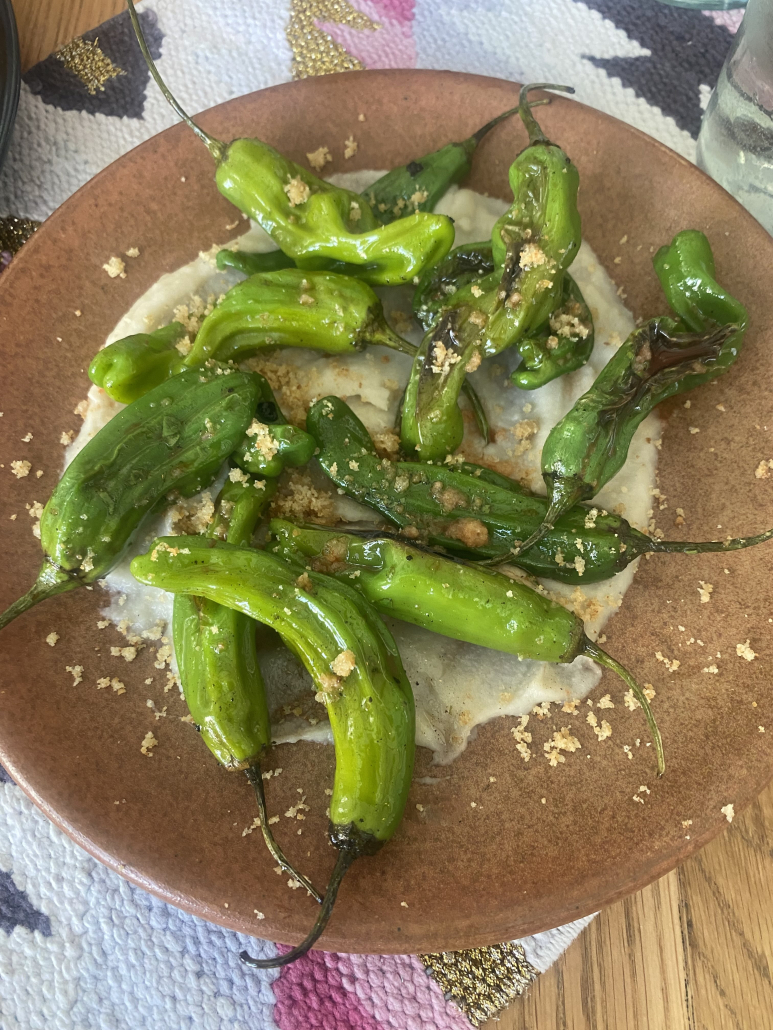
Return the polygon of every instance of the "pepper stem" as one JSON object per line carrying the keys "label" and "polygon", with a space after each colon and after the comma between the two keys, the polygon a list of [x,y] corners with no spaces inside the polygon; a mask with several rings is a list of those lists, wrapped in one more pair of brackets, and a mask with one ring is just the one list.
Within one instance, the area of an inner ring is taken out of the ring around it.
{"label": "pepper stem", "polygon": [[47,582],[39,580],[21,597],[0,614],[0,631],[18,616],[28,610],[41,601],[78,586],[79,582],[68,578],[63,581]]}
{"label": "pepper stem", "polygon": [[486,444],[493,443],[494,439],[487,417],[484,407],[477,392],[466,378],[462,385],[462,392],[465,394],[473,412],[478,430]]}
{"label": "pepper stem", "polygon": [[285,856],[269,827],[265,797],[260,765],[248,767],[245,771],[247,778],[254,788],[258,806],[260,825],[264,841],[271,855],[283,871],[298,881],[319,904],[323,903],[323,898],[309,880],[302,874],[298,872]]}
{"label": "pepper stem", "polygon": [[653,546],[649,549],[654,553],[675,553],[694,554],[710,552],[721,552],[739,550],[765,542],[773,538],[773,528],[762,533],[752,536],[735,538],[724,541],[685,542],[679,541],[663,541],[652,539]]}
{"label": "pepper stem", "polygon": [[550,140],[545,136],[530,109],[537,104],[530,104],[527,99],[528,93],[536,89],[551,90],[572,94],[576,92],[574,87],[549,83],[533,83],[522,86],[519,96],[519,114],[529,135],[529,145],[542,144],[549,144]]}
{"label": "pepper stem", "polygon": [[270,959],[256,959],[243,950],[240,954],[241,961],[253,968],[263,969],[276,968],[289,964],[308,952],[323,932],[328,922],[343,878],[356,856],[356,852],[351,847],[340,851],[323,900],[320,912],[310,933],[302,943],[283,955]]}
{"label": "pepper stem", "polygon": [[193,131],[207,147],[216,162],[222,161],[227,149],[227,145],[213,137],[200,127],[193,120],[184,110],[168,88],[159,73],[149,49],[137,14],[133,0],[127,0],[130,17],[141,51],[151,74],[166,100],[177,114]]}
{"label": "pepper stem", "polygon": [[586,637],[584,641],[584,648],[579,653],[591,658],[599,664],[617,673],[628,686],[643,709],[656,749],[658,776],[662,776],[665,770],[665,764],[662,739],[648,700],[642,688],[624,666],[593,642]]}

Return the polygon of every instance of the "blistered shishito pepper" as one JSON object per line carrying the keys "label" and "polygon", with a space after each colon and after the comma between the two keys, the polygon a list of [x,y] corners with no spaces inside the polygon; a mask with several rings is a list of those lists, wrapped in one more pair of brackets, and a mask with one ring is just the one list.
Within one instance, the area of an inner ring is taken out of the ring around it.
{"label": "blistered shishito pepper", "polygon": [[232,547],[190,536],[157,539],[147,554],[133,559],[132,572],[140,582],[172,592],[198,595],[236,609],[276,630],[308,670],[318,691],[317,698],[326,705],[333,734],[336,757],[336,770],[330,806],[330,840],[340,852],[314,929],[302,944],[275,959],[257,960],[242,952],[242,960],[257,968],[281,967],[306,952],[324,931],[343,875],[356,857],[374,854],[392,835],[401,821],[411,781],[415,746],[414,701],[394,640],[373,607],[352,587],[263,551]]}
{"label": "blistered shishito pepper", "polygon": [[631,689],[644,710],[655,743],[659,776],[665,769],[660,735],[644,692],[627,670],[586,636],[582,621],[571,612],[526,585],[495,572],[452,561],[389,538],[362,539],[355,535],[314,527],[299,527],[282,520],[270,522],[271,549],[285,558],[305,559],[312,569],[350,581],[381,613],[455,639],[537,661],[568,663],[582,654],[615,671]]}
{"label": "blistered shishito pepper", "polygon": [[106,391],[114,399],[122,403],[130,404],[167,379],[184,370],[183,353],[175,347],[186,337],[186,329],[180,322],[173,322],[150,333],[133,335],[114,342],[99,350],[89,365],[88,374],[92,382]]}
{"label": "blistered shishito pepper", "polygon": [[258,139],[236,139],[228,145],[205,132],[182,109],[161,79],[143,36],[132,0],[128,0],[130,15],[143,55],[154,78],[170,105],[206,145],[216,163],[215,181],[223,195],[262,226],[284,253],[293,258],[300,268],[324,270],[334,262],[343,262],[353,274],[374,285],[397,285],[406,283],[448,252],[453,243],[454,229],[448,217],[420,211],[385,226],[379,224],[366,201],[356,193],[331,185],[285,157]]}
{"label": "blistered shishito pepper", "polygon": [[[442,459],[458,447],[463,437],[463,420],[457,402],[464,377],[479,366],[482,359],[528,338],[527,334],[543,325],[561,301],[564,272],[575,257],[580,243],[580,220],[577,206],[578,172],[567,155],[543,136],[528,105],[527,93],[536,86],[525,86],[521,92],[520,114],[529,132],[529,144],[509,169],[514,202],[495,225],[492,234],[494,272],[457,289],[422,342],[413,365],[405,399],[401,427],[402,448],[426,460]],[[538,356],[533,347],[524,349],[524,364]],[[540,378],[536,369],[532,381],[536,386]]]}
{"label": "blistered shishito pepper", "polygon": [[462,142],[452,142],[433,152],[390,171],[365,190],[363,194],[379,222],[386,225],[415,211],[432,211],[451,185],[460,182],[470,171],[474,152],[482,139],[498,124],[519,110],[515,107],[497,116]]}
{"label": "blistered shishito pepper", "polygon": [[[271,729],[264,684],[257,658],[255,634],[256,624],[248,615],[206,598],[183,594],[175,594],[172,625],[174,649],[186,703],[204,742],[224,769],[244,771],[255,792],[262,835],[270,853],[281,868],[300,883],[318,902],[323,900],[311,883],[288,860],[274,838],[268,820],[260,763],[261,757],[271,742]],[[256,526],[276,489],[275,481],[247,478],[233,482],[228,478],[217,499],[213,519],[205,534],[206,538],[245,546],[249,544]]]}
{"label": "blistered shishito pepper", "polygon": [[495,271],[491,241],[487,240],[479,243],[464,244],[454,248],[443,260],[425,270],[415,290],[412,303],[414,314],[425,330],[434,328],[444,309],[452,302],[451,298],[462,288],[478,282]]}
{"label": "blistered shishito pepper", "polygon": [[188,366],[199,365],[212,356],[220,361],[240,361],[270,346],[310,348],[333,354],[354,354],[369,344],[385,346],[411,354],[416,350],[387,325],[380,300],[366,283],[336,273],[320,272],[312,273],[293,268],[273,272],[256,274],[234,286],[203,321],[185,361]]}
{"label": "blistered shishito pepper", "polygon": [[543,524],[520,545],[523,551],[537,542],[555,523],[556,519],[576,502],[590,498],[623,467],[634,431],[658,403],[710,381],[723,373],[737,360],[747,323],[747,310],[715,281],[712,253],[705,237],[695,230],[679,233],[670,246],[656,254],[655,270],[680,321],[667,318],[653,319],[636,329],[603,369],[592,386],[550,432],[543,448],[541,463],[550,503]]}
{"label": "blistered shishito pepper", "polygon": [[553,528],[530,549],[518,552],[518,545],[543,523],[548,505],[546,498],[529,494],[515,481],[486,468],[467,463],[444,465],[380,460],[364,425],[344,402],[332,396],[315,403],[309,411],[307,424],[319,447],[318,462],[337,487],[357,501],[371,507],[396,526],[422,541],[466,558],[490,564],[514,563],[536,576],[582,585],[610,578],[642,554],[727,552],[759,544],[773,538],[773,529],[755,536],[712,542],[659,541],[635,529],[624,518],[599,509],[577,505],[560,517]]}
{"label": "blistered shishito pepper", "polygon": [[118,413],[90,440],[68,466],[45,507],[40,520],[40,538],[45,560],[33,587],[0,616],[0,628],[43,599],[102,578],[117,563],[138,526],[163,498],[192,496],[209,484],[242,438],[254,414],[260,390],[254,374],[213,368],[186,372],[169,379]]}

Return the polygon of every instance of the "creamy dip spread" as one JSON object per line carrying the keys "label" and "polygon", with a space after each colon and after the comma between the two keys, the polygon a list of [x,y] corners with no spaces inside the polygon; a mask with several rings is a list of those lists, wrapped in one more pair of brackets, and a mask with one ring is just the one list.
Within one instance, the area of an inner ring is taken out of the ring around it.
{"label": "creamy dip spread", "polygon": [[[600,681],[600,669],[583,656],[568,665],[541,663],[458,642],[404,623],[389,620],[416,698],[416,742],[432,750],[438,762],[449,762],[461,752],[474,728],[500,715],[526,716],[537,704],[584,698]],[[596,345],[587,365],[532,392],[519,391],[507,378],[520,359],[513,349],[483,363],[469,378],[484,403],[496,440],[484,445],[467,410],[462,455],[516,478],[534,492],[545,493],[539,470],[541,448],[550,429],[586,390],[634,327],[634,320],[588,245],[584,243],[570,269],[593,313]],[[411,358],[377,346],[348,357],[290,348],[261,355],[245,363],[268,378],[287,417],[300,422],[312,400],[332,393],[346,400],[374,436],[383,453],[393,455],[399,441],[393,431],[397,406],[409,374]],[[213,264],[217,246],[184,267],[162,277],[131,307],[104,343],[152,330],[176,318],[188,323],[192,333],[209,305],[243,276],[233,271],[218,272]],[[332,740],[323,705],[315,702],[309,676],[272,631],[258,627],[258,642],[276,742]],[[145,550],[153,536],[186,527],[179,511],[158,516],[144,525],[123,561],[105,578],[113,600],[103,614],[129,633],[157,639],[162,624],[171,638],[172,595],[136,583],[128,569],[132,556]],[[655,482],[660,419],[652,413],[637,430],[624,469],[593,499],[598,506],[624,515],[636,528],[646,530]],[[275,500],[273,511],[293,520],[377,523],[374,512],[340,495],[313,462],[307,470],[292,470]],[[533,584],[576,612],[585,622],[589,636],[594,640],[621,603],[638,565],[636,561],[612,579],[578,588],[547,580]],[[453,186],[436,209],[455,219],[456,245],[488,239],[495,219],[506,209],[504,202]],[[92,385],[82,429],[65,454],[67,463],[122,406]],[[411,318],[411,289],[393,288],[379,291],[389,320],[398,332],[418,345],[422,332]],[[254,225],[231,246],[250,252],[275,250],[272,240]],[[332,177],[336,183],[362,193],[382,172],[360,172]],[[216,496],[222,477],[204,495],[185,503],[192,513]],[[521,571],[505,566],[503,572],[523,579]]]}

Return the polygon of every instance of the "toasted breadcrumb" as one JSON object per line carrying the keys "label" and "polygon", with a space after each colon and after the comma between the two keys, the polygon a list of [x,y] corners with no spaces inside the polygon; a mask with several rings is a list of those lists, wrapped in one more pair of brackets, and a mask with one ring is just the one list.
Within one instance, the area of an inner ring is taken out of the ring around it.
{"label": "toasted breadcrumb", "polygon": [[10,464],[12,474],[18,479],[24,478],[28,476],[32,466],[30,462],[26,460],[13,460]]}
{"label": "toasted breadcrumb", "polygon": [[292,178],[284,185],[283,189],[287,196],[291,207],[297,206],[306,202],[310,195],[310,187],[298,176]]}
{"label": "toasted breadcrumb", "polygon": [[586,721],[593,729],[597,737],[600,742],[606,739],[612,735],[612,730],[610,725],[606,720],[602,720],[600,724],[597,717],[594,712],[589,712],[586,717]]}
{"label": "toasted breadcrumb", "polygon": [[698,581],[699,583],[698,591],[700,596],[701,603],[708,603],[710,600],[710,596],[714,589],[712,584],[702,581]]}
{"label": "toasted breadcrumb", "polygon": [[729,824],[733,821],[735,813],[733,804],[729,803],[721,808],[721,812],[726,818]]}
{"label": "toasted breadcrumb", "polygon": [[284,475],[282,485],[272,500],[271,509],[271,518],[284,518],[294,522],[308,521],[324,525],[332,524],[335,518],[335,504],[333,496],[329,493],[320,491],[315,487],[309,474],[302,470],[293,470]]}
{"label": "toasted breadcrumb", "polygon": [[562,727],[560,730],[553,733],[552,739],[543,744],[543,750],[550,765],[554,767],[561,763],[565,763],[565,756],[560,752],[573,752],[577,750],[581,747],[579,740],[573,736],[569,727]]}
{"label": "toasted breadcrumb", "polygon": [[358,149],[358,144],[354,139],[351,134],[346,140],[344,146],[344,158],[347,160],[354,156]]}
{"label": "toasted breadcrumb", "polygon": [[754,652],[750,646],[750,640],[748,639],[742,644],[740,643],[736,645],[736,654],[748,661],[752,661],[757,657],[757,653]]}
{"label": "toasted breadcrumb", "polygon": [[527,242],[523,247],[520,254],[519,261],[520,267],[526,270],[548,263],[548,258],[538,244],[531,242]]}
{"label": "toasted breadcrumb", "polygon": [[655,654],[656,659],[666,665],[669,672],[676,671],[680,666],[680,661],[675,659],[674,660],[670,660],[663,655],[659,650]]}
{"label": "toasted breadcrumb", "polygon": [[60,639],[59,634],[55,632],[52,632],[46,636],[46,642],[49,646],[54,647],[59,639]]}
{"label": "toasted breadcrumb", "polygon": [[321,171],[324,167],[326,163],[332,162],[332,157],[327,146],[320,146],[317,150],[306,154],[310,166],[316,171]]}
{"label": "toasted breadcrumb", "polygon": [[126,278],[125,267],[125,263],[120,257],[112,256],[107,263],[103,264],[102,268],[106,271],[111,278],[121,277],[119,278]]}
{"label": "toasted breadcrumb", "polygon": [[755,471],[755,477],[758,479],[765,479],[770,478],[771,470],[773,467],[773,459],[761,460]]}
{"label": "toasted breadcrumb", "polygon": [[60,444],[63,446],[67,446],[71,443],[74,438],[74,431],[62,431],[60,438]]}
{"label": "toasted breadcrumb", "polygon": [[70,672],[73,677],[73,686],[78,685],[81,681],[82,683],[84,667],[80,665],[73,666],[66,666],[64,671]]}
{"label": "toasted breadcrumb", "polygon": [[127,257],[132,258],[137,258],[140,254],[140,250],[136,247],[130,247],[125,253]]}
{"label": "toasted breadcrumb", "polygon": [[125,661],[130,662],[134,660],[138,652],[137,647],[133,646],[121,647],[111,646],[110,651],[112,656],[118,656],[123,657]]}
{"label": "toasted breadcrumb", "polygon": [[532,756],[532,752],[528,745],[532,742],[532,734],[525,729],[529,719],[528,715],[520,716],[520,722],[518,726],[511,728],[511,732],[516,742],[516,749],[521,756],[524,762],[528,762]]}
{"label": "toasted breadcrumb", "polygon": [[[460,518],[452,521],[450,525],[445,531],[445,535],[452,539],[456,539],[471,548],[485,546],[489,540],[489,533],[487,528],[481,521],[470,518]],[[404,530],[404,535],[410,535]]]}
{"label": "toasted breadcrumb", "polygon": [[140,749],[142,753],[148,757],[153,757],[152,749],[158,745],[158,741],[155,737],[152,731],[149,730],[143,739]]}
{"label": "toasted breadcrumb", "polygon": [[606,693],[597,703],[597,707],[601,709],[613,709],[615,706],[611,699],[610,695]]}
{"label": "toasted breadcrumb", "polygon": [[336,676],[345,679],[349,676],[356,666],[356,657],[352,651],[347,649],[339,654],[331,663],[331,669]]}
{"label": "toasted breadcrumb", "polygon": [[260,422],[255,418],[245,432],[247,436],[253,438],[255,452],[260,454],[268,462],[275,456],[279,449],[279,444],[272,434],[269,426]]}

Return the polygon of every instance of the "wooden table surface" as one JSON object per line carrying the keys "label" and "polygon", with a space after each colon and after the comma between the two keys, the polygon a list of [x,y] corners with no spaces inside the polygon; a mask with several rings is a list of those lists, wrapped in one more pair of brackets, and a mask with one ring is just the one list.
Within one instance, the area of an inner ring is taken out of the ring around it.
{"label": "wooden table surface", "polygon": [[[720,837],[678,869],[637,894],[604,910],[560,959],[527,993],[487,1026],[491,1030],[669,1030],[773,1030],[773,784]],[[124,0],[13,0],[19,31],[23,71],[77,35],[123,10]]]}

